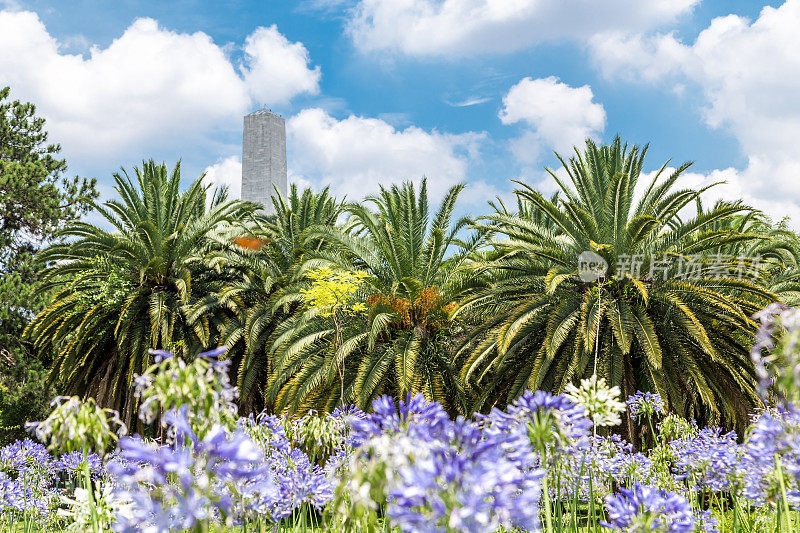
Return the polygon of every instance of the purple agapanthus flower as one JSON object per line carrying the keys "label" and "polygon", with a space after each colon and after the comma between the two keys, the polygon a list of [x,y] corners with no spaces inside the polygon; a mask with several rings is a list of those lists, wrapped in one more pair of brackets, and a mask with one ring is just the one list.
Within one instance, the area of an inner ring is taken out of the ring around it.
{"label": "purple agapanthus flower", "polygon": [[632,453],[632,445],[617,435],[606,436],[591,436],[584,440],[567,447],[560,459],[561,470],[558,481],[561,486],[552,486],[551,490],[554,494],[566,498],[578,497],[583,501],[588,501],[591,491],[596,495],[610,493],[614,482],[628,485],[631,480],[641,482],[650,474],[650,459],[645,463]]}
{"label": "purple agapanthus flower", "polygon": [[231,363],[231,359],[219,359],[219,357],[227,352],[229,348],[223,345],[217,348],[200,353],[196,356],[199,358],[206,359],[212,367],[215,367],[218,371],[222,371],[227,375]]}
{"label": "purple agapanthus flower", "polygon": [[148,353],[153,356],[156,363],[160,363],[165,360],[173,357],[174,355],[173,353],[167,350],[157,349],[148,349]]}
{"label": "purple agapanthus flower", "polygon": [[292,448],[288,456],[278,453],[268,455],[270,469],[278,486],[278,497],[269,513],[275,521],[284,518],[306,503],[319,509],[333,497],[333,488],[323,471],[319,466],[312,463],[306,454],[296,448]]}
{"label": "purple agapanthus flower", "polygon": [[44,446],[30,439],[19,440],[0,449],[0,468],[7,470],[14,470],[21,473],[31,470],[53,474],[57,469],[57,461],[47,450]]}
{"label": "purple agapanthus flower", "polygon": [[641,453],[622,453],[611,456],[608,461],[606,467],[606,473],[619,483],[628,483],[632,481],[641,483],[650,479],[652,462],[650,458]]}
{"label": "purple agapanthus flower", "polygon": [[257,421],[252,419],[240,419],[243,429],[250,434],[263,452],[265,457],[265,464],[275,485],[268,492],[256,487],[260,493],[254,498],[249,508],[275,524],[305,504],[319,509],[333,497],[333,486],[322,468],[311,461],[305,453],[290,442],[286,432],[287,421],[282,417],[263,413],[257,417]]}
{"label": "purple agapanthus flower", "polygon": [[645,485],[635,484],[632,489],[620,489],[618,494],[609,495],[606,499],[607,520],[600,523],[605,527],[622,531],[633,532],[668,531],[674,533],[690,533],[694,531],[695,519],[689,502],[681,495]]}
{"label": "purple agapanthus flower", "polygon": [[777,470],[780,465],[789,498],[793,504],[800,503],[799,491],[800,485],[800,410],[790,406],[788,409],[765,410],[760,412],[753,424],[747,439],[743,445],[744,494],[747,498],[760,502],[775,494],[779,487]]}
{"label": "purple agapanthus flower", "polygon": [[652,418],[656,415],[662,415],[666,414],[666,406],[660,394],[656,393],[637,391],[634,395],[630,396],[626,401],[631,417],[637,422],[644,418]]}
{"label": "purple agapanthus flower", "polygon": [[329,413],[329,416],[333,418],[343,419],[354,418],[366,418],[366,413],[354,405],[349,405],[343,407],[337,406],[334,410]]}
{"label": "purple agapanthus flower", "polygon": [[474,423],[459,419],[450,428],[450,442],[439,441],[432,443],[426,451],[425,457],[403,463],[397,471],[389,491],[389,503],[387,512],[393,523],[408,532],[449,531],[467,532],[480,531],[495,531],[500,527],[519,527],[529,531],[537,531],[539,526],[539,501],[543,471],[521,467],[506,456],[500,447],[485,440],[479,427]]}
{"label": "purple agapanthus flower", "polygon": [[49,509],[55,497],[55,491],[48,485],[38,485],[22,478],[11,479],[4,472],[0,472],[0,514],[9,511],[19,513],[34,512],[41,514]]}
{"label": "purple agapanthus flower", "polygon": [[451,420],[441,405],[436,402],[430,402],[421,393],[413,396],[409,394],[405,400],[400,400],[396,405],[392,398],[388,396],[379,397],[372,404],[372,412],[364,417],[351,419],[351,426],[354,437],[357,441],[362,442],[375,435],[405,433],[411,437],[428,441],[446,438]]}
{"label": "purple agapanthus flower", "polygon": [[504,411],[495,408],[487,415],[478,418],[483,425],[486,438],[492,439],[505,449],[508,456],[521,465],[529,465],[539,461],[543,453],[550,457],[551,463],[555,458],[554,451],[562,452],[579,441],[587,439],[591,433],[592,423],[584,407],[577,404],[564,395],[554,395],[541,391],[533,392],[527,391],[519,397]]}
{"label": "purple agapanthus flower", "polygon": [[75,451],[61,456],[58,461],[59,469],[73,475],[81,473],[82,466],[84,463],[88,465],[92,477],[96,478],[103,475],[104,469],[102,459],[95,453],[90,453],[85,458],[83,452]]}
{"label": "purple agapanthus flower", "polygon": [[670,442],[670,448],[676,459],[674,465],[678,479],[685,479],[690,476],[693,481],[701,488],[717,491],[729,490],[738,478],[742,459],[740,448],[736,442],[736,434],[732,432],[722,434],[720,428],[704,428],[695,436],[691,436]]}
{"label": "purple agapanthus flower", "polygon": [[542,391],[526,391],[509,405],[505,412],[494,410],[490,415],[495,426],[506,429],[510,429],[521,422],[526,423],[532,421],[536,414],[543,413],[553,414],[559,429],[569,438],[576,439],[583,437],[589,434],[592,424],[584,407],[576,403],[564,395],[555,395]]}
{"label": "purple agapanthus flower", "polygon": [[214,349],[203,352],[197,355],[198,358],[216,358],[228,351],[228,347],[223,345]]}
{"label": "purple agapanthus flower", "polygon": [[237,505],[233,488],[238,487],[236,494],[251,493],[251,485],[257,485],[263,493],[263,487],[271,482],[261,449],[242,431],[230,432],[223,427],[215,427],[201,439],[192,432],[187,420],[185,410],[171,412],[166,419],[178,436],[171,445],[161,446],[135,438],[125,438],[120,441],[120,458],[107,466],[115,478],[115,492],[121,500],[131,502],[130,512],[118,515],[115,527],[118,531],[140,531],[146,528],[176,530],[189,529],[204,521],[224,516],[233,516]]}
{"label": "purple agapanthus flower", "polygon": [[58,469],[58,464],[55,458],[49,454],[44,446],[29,439],[24,439],[0,448],[0,514],[4,511],[43,513],[49,509],[56,499],[57,495],[54,485]]}
{"label": "purple agapanthus flower", "polygon": [[719,523],[710,510],[700,511],[696,516],[695,531],[697,533],[719,533]]}

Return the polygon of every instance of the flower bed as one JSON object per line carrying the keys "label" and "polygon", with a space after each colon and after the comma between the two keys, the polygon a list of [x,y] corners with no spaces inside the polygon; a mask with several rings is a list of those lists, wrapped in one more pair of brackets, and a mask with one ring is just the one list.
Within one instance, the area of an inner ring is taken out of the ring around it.
{"label": "flower bed", "polygon": [[417,395],[395,403],[389,396],[376,399],[369,414],[353,408],[293,419],[274,416],[236,417],[225,361],[218,361],[219,350],[188,364],[159,351],[159,362],[137,380],[142,420],[163,424],[163,442],[128,435],[113,415],[90,402],[62,398],[51,416],[36,427],[36,434],[49,448],[28,439],[0,449],[0,514],[3,526],[35,530],[197,531],[220,530],[320,529],[341,531],[482,532],[516,529],[526,531],[788,531],[797,526],[800,470],[800,413],[793,410],[761,411],[743,442],[716,428],[697,428],[695,424],[666,413],[658,395],[638,394],[628,399],[626,416],[634,417],[655,445],[643,454],[616,435],[603,435],[603,423],[617,423],[624,406],[602,380],[587,380],[567,396],[528,391],[507,408],[469,419],[451,420],[441,406]]}

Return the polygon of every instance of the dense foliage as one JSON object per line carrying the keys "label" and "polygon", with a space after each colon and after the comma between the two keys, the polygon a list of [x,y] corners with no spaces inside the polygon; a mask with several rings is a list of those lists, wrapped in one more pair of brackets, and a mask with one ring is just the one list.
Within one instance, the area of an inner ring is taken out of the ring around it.
{"label": "dense foliage", "polygon": [[137,168],[134,180],[126,173],[114,175],[119,200],[111,200],[94,207],[110,226],[109,230],[81,221],[72,222],[58,233],[63,240],[38,254],[40,261],[46,264],[43,287],[54,291],[53,303],[30,323],[26,333],[38,350],[49,350],[56,354],[52,369],[52,377],[62,382],[62,391],[69,394],[89,394],[102,404],[122,411],[129,422],[135,409],[130,387],[136,374],[141,374],[150,363],[146,353],[149,348],[171,349],[185,357],[192,357],[209,344],[210,327],[206,318],[189,323],[187,317],[189,308],[204,291],[198,288],[211,274],[203,268],[201,258],[208,247],[212,232],[222,230],[221,224],[250,210],[244,203],[226,201],[224,191],[214,193],[198,178],[184,191],[180,190],[180,165],[170,172],[165,165],[150,161]]}
{"label": "dense foliage", "polygon": [[10,99],[10,88],[0,86],[0,444],[24,433],[24,422],[45,413],[50,394],[44,382],[44,368],[49,362],[50,354],[34,351],[30,345],[22,340],[22,334],[30,319],[49,302],[49,292],[36,291],[42,268],[34,262],[34,254],[53,237],[54,233],[66,223],[77,218],[89,208],[97,193],[94,179],[67,178],[64,174],[67,168],[66,161],[57,157],[61,146],[48,143],[43,118],[37,116],[34,105]]}
{"label": "dense foliage", "polygon": [[0,88],[0,270],[6,270],[9,263],[14,261],[15,255],[25,250],[36,239],[47,238],[65,221],[74,218],[85,210],[89,201],[97,197],[94,180],[81,179],[77,177],[70,179],[63,176],[67,168],[65,160],[56,158],[61,146],[47,143],[47,132],[43,130],[45,120],[35,115],[36,110],[33,104],[7,100],[10,94],[10,88]]}
{"label": "dense foliage", "polygon": [[334,227],[343,211],[343,204],[330,196],[327,189],[317,193],[307,189],[301,193],[292,185],[287,198],[272,197],[276,215],[269,218],[257,213],[249,224],[235,223],[243,234],[231,239],[229,234],[220,234],[203,258],[206,267],[218,274],[207,295],[198,298],[189,315],[189,321],[195,321],[206,316],[220,343],[230,347],[229,353],[238,377],[237,383],[240,391],[240,407],[246,412],[258,412],[265,407],[264,392],[274,365],[269,347],[281,324],[300,308],[304,299],[302,292],[307,286],[303,266],[306,253],[321,253],[329,246],[324,240],[310,233],[318,228]]}
{"label": "dense foliage", "polygon": [[473,276],[462,267],[469,253],[477,249],[480,241],[462,242],[457,235],[469,222],[465,219],[452,223],[454,207],[462,186],[452,187],[431,219],[425,180],[418,191],[409,183],[384,189],[363,204],[349,206],[350,219],[344,227],[317,227],[314,234],[330,245],[325,251],[308,253],[305,260],[311,266],[325,264],[336,270],[364,272],[358,310],[350,306],[340,306],[332,310],[311,304],[284,325],[273,347],[277,355],[274,374],[267,393],[278,402],[276,407],[295,411],[302,407],[332,410],[335,406],[354,403],[363,409],[382,393],[402,397],[409,393],[424,392],[427,397],[442,402],[453,412],[463,411],[465,406],[453,357],[453,340],[460,326],[450,320],[449,312],[468,288]]}
{"label": "dense foliage", "polygon": [[[227,371],[231,360],[219,360],[224,348],[201,354],[190,364],[165,351],[151,350],[157,361],[137,379],[136,388],[143,401],[138,415],[147,422],[161,411],[164,436],[158,441],[126,436],[126,428],[113,413],[76,398],[63,398],[48,418],[36,426],[35,433],[49,448],[26,439],[0,449],[0,526],[21,525],[25,530],[114,531],[183,531],[238,530],[459,532],[612,530],[634,532],[792,531],[800,518],[793,508],[800,485],[800,414],[793,408],[760,411],[740,445],[735,434],[712,427],[701,427],[666,411],[659,395],[639,392],[628,400],[626,418],[655,429],[655,447],[642,454],[617,435],[601,436],[587,406],[563,395],[527,391],[508,406],[472,420],[452,419],[440,405],[418,394],[397,402],[385,395],[374,400],[368,413],[353,407],[293,419],[266,414],[238,419]],[[626,407],[614,399],[607,407],[618,413]],[[588,394],[586,400],[614,397],[612,389],[609,394]],[[62,495],[59,479],[76,488]],[[764,323],[776,326],[776,316],[771,314]],[[795,374],[795,367],[780,367],[785,374]],[[785,325],[791,317],[784,312],[779,319]],[[606,388],[598,381],[590,389]]]}
{"label": "dense foliage", "polygon": [[[570,382],[597,374],[630,395],[638,389],[656,391],[681,415],[744,429],[757,398],[749,350],[755,326],[750,316],[776,298],[765,288],[761,266],[754,264],[756,255],[719,253],[742,242],[760,242],[760,235],[753,227],[719,223],[752,211],[743,205],[722,203],[687,218],[686,209],[697,201],[702,191],[675,187],[688,163],[665,177],[663,166],[642,188],[636,189],[647,149],[629,148],[617,138],[612,145],[600,147],[589,141],[585,151],[562,163],[567,182],[551,171],[560,195],[551,201],[524,183],[515,193],[530,208],[520,215],[501,210],[482,218],[485,230],[495,232],[494,252],[474,265],[487,273],[487,288],[462,301],[460,313],[478,313],[481,325],[472,331],[461,376],[480,399],[476,408],[509,401],[528,389],[564,390]],[[581,263],[587,256],[600,263],[598,272],[581,270]]]}
{"label": "dense foliage", "polygon": [[[663,167],[645,183],[639,182],[646,151],[617,139],[609,146],[588,145],[564,164],[563,174],[550,171],[560,190],[549,200],[524,183],[518,183],[516,211],[498,202],[489,216],[454,219],[461,185],[448,190],[437,210],[431,210],[426,183],[391,186],[360,203],[339,202],[327,193],[292,190],[287,198],[272,198],[275,215],[267,216],[253,206],[212,194],[200,177],[181,193],[179,170],[149,162],[135,170],[135,180],[125,173],[114,175],[120,198],[96,207],[113,229],[106,230],[84,222],[69,223],[60,234],[62,240],[39,255],[49,265],[43,289],[55,291],[57,299],[28,326],[27,336],[41,353],[56,353],[51,376],[65,393],[93,396],[104,406],[119,409],[130,424],[137,405],[130,386],[151,362],[146,349],[169,349],[185,360],[214,345],[228,344],[243,413],[329,411],[352,403],[365,410],[381,394],[399,398],[420,392],[429,400],[440,402],[451,416],[502,407],[526,390],[566,391],[570,384],[595,376],[630,397],[637,389],[660,394],[670,412],[743,432],[758,401],[755,372],[749,353],[756,327],[752,314],[781,297],[793,302],[797,292],[798,237],[783,225],[772,226],[764,214],[735,201],[703,207],[699,191],[676,186],[688,163],[668,175]],[[628,422],[614,429],[640,447],[644,433]]]}
{"label": "dense foliage", "polygon": [[53,395],[53,388],[47,385],[47,370],[38,358],[30,357],[25,349],[0,351],[0,443],[10,443],[27,436],[25,426],[26,422],[40,419],[48,413],[50,400]]}

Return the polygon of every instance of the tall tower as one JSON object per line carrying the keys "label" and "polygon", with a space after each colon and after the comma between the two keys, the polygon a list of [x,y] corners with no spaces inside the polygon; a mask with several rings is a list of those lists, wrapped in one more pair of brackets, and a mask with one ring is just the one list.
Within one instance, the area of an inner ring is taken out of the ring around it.
{"label": "tall tower", "polygon": [[275,193],[274,186],[283,197],[287,194],[286,140],[285,129],[285,119],[266,109],[262,109],[244,116],[241,199],[246,201],[259,202],[264,205],[266,214],[274,214],[274,208],[270,199]]}

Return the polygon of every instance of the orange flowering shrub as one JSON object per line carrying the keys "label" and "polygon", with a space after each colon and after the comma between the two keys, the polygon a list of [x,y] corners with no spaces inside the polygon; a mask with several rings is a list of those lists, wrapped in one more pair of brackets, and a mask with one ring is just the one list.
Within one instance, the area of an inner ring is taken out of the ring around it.
{"label": "orange flowering shrub", "polygon": [[369,297],[365,302],[370,309],[378,309],[393,312],[399,319],[390,326],[396,329],[408,329],[419,326],[431,329],[441,327],[446,320],[448,314],[455,306],[454,301],[442,307],[442,294],[433,286],[429,286],[420,290],[412,299],[389,295],[376,294]]}

